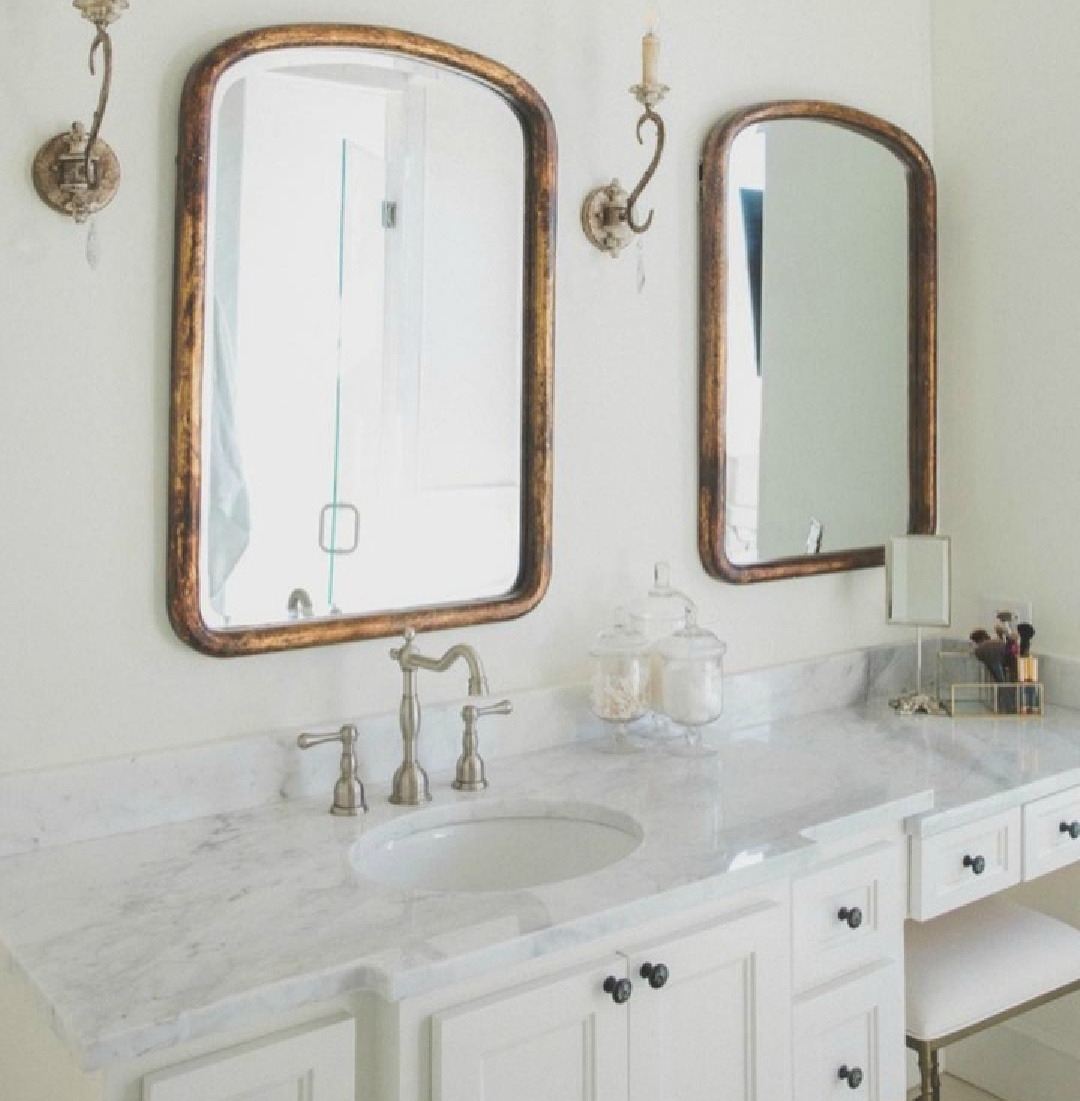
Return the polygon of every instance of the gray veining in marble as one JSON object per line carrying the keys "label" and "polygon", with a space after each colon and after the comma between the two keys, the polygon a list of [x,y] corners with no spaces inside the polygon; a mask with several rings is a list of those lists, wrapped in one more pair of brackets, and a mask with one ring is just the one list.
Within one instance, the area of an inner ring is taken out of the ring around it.
{"label": "gray veining in marble", "polygon": [[[489,772],[496,795],[596,803],[633,817],[644,829],[642,846],[619,863],[580,879],[510,892],[447,895],[371,884],[350,862],[350,847],[363,833],[411,812],[387,805],[385,785],[371,785],[372,814],[357,820],[333,819],[320,801],[291,801],[0,859],[0,938],[10,966],[28,981],[55,1028],[88,1067],[100,1066],[233,1028],[273,1024],[275,1014],[350,992],[370,990],[398,999],[672,914],[756,881],[793,874],[813,859],[814,841],[908,816],[912,829],[930,832],[962,815],[1002,806],[1080,782],[1080,714],[1056,710],[1039,720],[959,720],[898,717],[880,702],[858,708],[783,719],[710,735],[720,755],[706,762],[651,753],[621,757],[598,753],[594,743],[578,742],[492,761]],[[446,772],[433,775],[436,805],[482,801],[490,795],[461,796],[450,791]]]}
{"label": "gray veining in marble", "polygon": [[[33,772],[0,775],[0,856],[284,801],[313,798],[330,791],[337,774],[337,757],[331,748],[298,753],[294,729],[177,750]],[[867,697],[897,692],[909,678],[910,647],[899,646],[844,654],[727,677],[725,712],[717,728],[728,732],[755,723],[866,702]],[[480,733],[485,760],[553,746],[598,733],[599,723],[582,731],[579,719],[586,704],[585,688],[579,685],[512,693],[515,718],[486,720]],[[401,759],[396,700],[387,700],[385,713],[312,725],[310,729],[333,730],[343,721],[354,721],[362,734],[357,753],[364,782],[387,781]],[[450,767],[460,751],[460,702],[425,707],[421,749],[424,766],[436,770]]]}

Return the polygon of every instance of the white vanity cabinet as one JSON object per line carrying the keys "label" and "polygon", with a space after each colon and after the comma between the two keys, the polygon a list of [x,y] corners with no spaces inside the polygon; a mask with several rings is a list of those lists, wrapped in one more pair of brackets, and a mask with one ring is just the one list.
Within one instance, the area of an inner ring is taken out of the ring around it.
{"label": "white vanity cabinet", "polygon": [[304,1028],[185,1063],[145,1076],[142,1083],[143,1101],[356,1101],[355,1021],[345,1018],[317,1026]]}
{"label": "white vanity cabinet", "polygon": [[834,1101],[845,1095],[869,1101],[894,1101],[905,1096],[903,932],[905,886],[905,845],[899,834],[871,839],[855,850],[837,851],[792,885],[793,961],[794,1101]]}
{"label": "white vanity cabinet", "polygon": [[735,1101],[786,1101],[790,1096],[790,983],[789,928],[786,900],[758,900],[684,932],[645,940],[550,979],[543,979],[435,1012],[431,1019],[431,1101]]}

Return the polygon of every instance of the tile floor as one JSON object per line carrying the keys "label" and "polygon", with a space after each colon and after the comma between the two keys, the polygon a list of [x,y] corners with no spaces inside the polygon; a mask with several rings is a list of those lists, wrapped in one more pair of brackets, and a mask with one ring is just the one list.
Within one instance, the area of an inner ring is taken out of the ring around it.
{"label": "tile floor", "polygon": [[[980,1090],[946,1074],[942,1078],[942,1101],[1001,1101],[997,1097]],[[918,1097],[918,1089],[908,1096],[913,1099]]]}

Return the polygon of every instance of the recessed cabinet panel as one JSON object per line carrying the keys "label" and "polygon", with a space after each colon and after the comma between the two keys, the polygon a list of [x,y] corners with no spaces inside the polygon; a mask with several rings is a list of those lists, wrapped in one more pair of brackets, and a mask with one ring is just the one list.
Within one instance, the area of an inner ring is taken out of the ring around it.
{"label": "recessed cabinet panel", "polygon": [[[785,908],[773,902],[743,910],[706,928],[635,951],[628,956],[634,992],[630,1002],[630,1101],[780,1101],[789,1097],[789,1031],[790,977],[789,930]],[[668,976],[657,989],[641,974],[644,967],[651,975],[662,964]]]}
{"label": "recessed cabinet panel", "polygon": [[837,985],[828,992],[797,1003],[794,1016],[795,1031],[794,1058],[794,1101],[821,1101],[849,1096],[860,1101],[898,1101],[905,1096],[902,972],[897,964],[869,970],[860,980]]}
{"label": "recessed cabinet panel", "polygon": [[149,1075],[143,1081],[143,1101],[356,1101],[355,1022],[350,1018],[312,1029],[289,1033]]}
{"label": "recessed cabinet panel", "polygon": [[616,956],[560,978],[544,980],[434,1015],[432,1022],[432,1080],[434,1101],[625,1101],[627,1094],[627,1006],[618,1004],[603,989],[604,977],[626,978],[625,961]]}

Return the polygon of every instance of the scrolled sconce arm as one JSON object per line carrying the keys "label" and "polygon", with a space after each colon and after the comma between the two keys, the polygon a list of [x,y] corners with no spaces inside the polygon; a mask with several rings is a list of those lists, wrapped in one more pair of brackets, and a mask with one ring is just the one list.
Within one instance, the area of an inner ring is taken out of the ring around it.
{"label": "scrolled sconce arm", "polygon": [[635,212],[636,204],[656,173],[663,154],[666,138],[665,123],[655,108],[669,90],[666,85],[653,83],[633,86],[629,91],[645,109],[637,121],[636,135],[639,146],[645,144],[643,129],[648,122],[654,129],[656,145],[650,162],[640,180],[629,194],[623,190],[617,179],[605,186],[592,189],[586,196],[582,207],[581,218],[583,230],[591,244],[615,258],[628,245],[635,235],[644,234],[652,225],[654,213],[651,209],[642,221]]}
{"label": "scrolled sconce arm", "polygon": [[96,34],[90,48],[88,61],[91,75],[96,75],[95,57],[98,50],[102,52],[103,67],[102,82],[97,105],[94,114],[86,149],[86,168],[89,176],[91,151],[99,136],[110,94],[113,68],[113,52],[112,43],[105,21],[95,22]]}
{"label": "scrolled sconce arm", "polygon": [[651,122],[655,130],[656,145],[653,156],[641,179],[627,197],[626,220],[629,227],[636,235],[646,232],[652,224],[654,211],[650,210],[644,221],[639,223],[635,215],[635,204],[651,181],[657,170],[663,153],[666,137],[665,125],[661,116],[653,110],[652,105],[646,105],[644,112],[637,122],[636,133],[638,144],[643,145],[642,129],[646,122]]}

